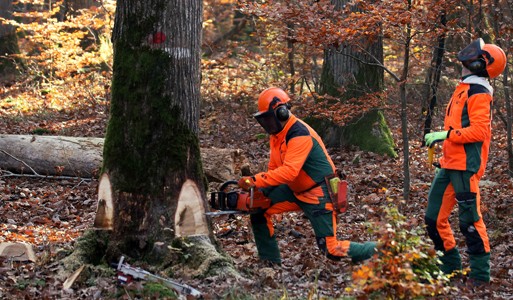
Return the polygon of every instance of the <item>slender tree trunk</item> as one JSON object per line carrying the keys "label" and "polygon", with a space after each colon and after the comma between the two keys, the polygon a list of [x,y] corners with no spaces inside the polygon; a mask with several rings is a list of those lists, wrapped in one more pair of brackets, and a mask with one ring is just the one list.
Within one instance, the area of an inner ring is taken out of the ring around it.
{"label": "slender tree trunk", "polygon": [[[432,125],[432,118],[434,110],[437,104],[437,100],[438,86],[440,80],[442,63],[443,63],[443,58],[445,51],[445,45],[446,35],[442,33],[438,38],[438,43],[437,47],[433,50],[433,55],[426,79],[426,90],[424,94],[426,95],[426,101],[427,105],[423,105],[423,111],[426,115],[424,127],[424,133],[422,137],[422,146],[424,143],[423,136],[431,131]],[[441,17],[441,22],[442,26],[445,26],[447,22],[445,13]]]}
{"label": "slender tree trunk", "polygon": [[[508,173],[510,177],[513,177],[513,138],[512,134],[513,126],[513,108],[511,103],[510,82],[509,77],[510,71],[509,65],[507,62],[503,75],[502,80],[504,91],[504,100],[506,111],[506,116],[504,119],[499,113],[499,115],[504,122],[506,127],[506,131],[507,143],[506,148],[508,160]],[[502,36],[501,24],[507,22],[508,18],[501,14],[492,19],[493,23],[494,34],[499,37],[496,43],[505,51],[507,59],[510,55],[510,51],[509,51],[511,44],[510,40],[506,34],[506,36]],[[503,10],[511,12],[513,8],[511,2],[511,1],[502,2],[498,0],[495,0],[492,9],[499,10]],[[496,112],[501,112],[498,108]]]}
{"label": "slender tree trunk", "polygon": [[[407,102],[406,83],[408,76],[409,60],[410,52],[411,32],[411,28],[407,24],[405,35],[406,33],[406,38],[404,46],[403,72],[401,77],[400,86],[401,108],[401,122],[402,128],[403,150],[403,174],[404,178],[403,187],[403,196],[405,200],[409,200],[410,188],[410,182],[409,159],[409,144],[408,125]],[[411,8],[411,1],[409,0],[408,3],[408,8]]]}
{"label": "slender tree trunk", "polygon": [[296,94],[295,93],[295,75],[296,71],[295,70],[294,57],[295,53],[294,44],[293,40],[291,38],[293,35],[294,25],[290,23],[287,24],[288,36],[287,40],[288,56],[288,61],[291,79],[289,89],[289,93],[292,95]]}
{"label": "slender tree trunk", "polygon": [[513,177],[513,139],[512,135],[513,121],[513,109],[511,103],[511,96],[509,90],[509,68],[507,64],[504,72],[503,77],[504,95],[506,110],[506,125],[507,143],[506,147],[508,156],[508,173],[510,177]]}
{"label": "slender tree trunk", "polygon": [[[149,0],[118,1],[113,32],[114,55],[111,112],[105,140],[102,172],[109,175],[113,198],[114,214],[113,229],[108,252],[109,256],[118,256],[123,253],[140,258],[147,257],[159,261],[164,259],[155,254],[156,245],[169,245],[176,236],[194,234],[209,235],[208,230],[200,232],[181,231],[186,218],[199,217],[197,221],[206,223],[202,212],[191,210],[204,209],[205,178],[202,169],[198,137],[199,125],[200,78],[200,47],[202,24],[202,0]],[[185,200],[191,203],[179,204],[184,186],[189,188],[191,198]],[[190,209],[183,208],[190,204]]]}

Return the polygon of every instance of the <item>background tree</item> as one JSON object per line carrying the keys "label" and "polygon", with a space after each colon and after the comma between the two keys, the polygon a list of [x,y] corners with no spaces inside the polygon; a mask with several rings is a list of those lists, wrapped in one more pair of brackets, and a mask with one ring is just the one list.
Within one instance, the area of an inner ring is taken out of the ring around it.
{"label": "background tree", "polygon": [[97,7],[102,5],[101,1],[91,0],[64,0],[60,3],[60,7],[54,16],[61,21],[67,20],[69,16],[74,15],[79,15],[79,10],[84,9],[88,9],[93,7]]}
{"label": "background tree", "polygon": [[18,41],[16,33],[16,28],[5,21],[8,20],[12,20],[13,6],[13,0],[0,0],[0,76],[0,81],[4,80],[8,81],[12,80],[17,72],[17,66],[19,66],[20,60],[13,55],[15,54],[19,54],[20,52],[18,45]]}
{"label": "background tree", "polygon": [[[356,44],[337,43],[329,46],[324,50],[323,66],[319,89],[319,94],[337,98],[342,104],[353,98],[365,105],[367,95],[383,92],[384,76],[383,69],[376,64],[383,64],[383,49],[382,36],[378,34],[374,36],[369,36]],[[394,142],[382,112],[378,108],[369,110],[357,115],[345,125],[341,127],[334,125],[336,134],[332,135],[331,138],[325,137],[327,144],[331,146],[346,145],[357,145],[360,149],[382,154],[387,154],[394,158],[397,154],[394,149]],[[332,0],[335,10],[345,10],[346,14],[360,11],[357,6],[350,6],[344,9],[349,2],[345,0]],[[381,31],[379,24],[374,24],[377,32]],[[331,132],[325,128],[319,132]]]}
{"label": "background tree", "polygon": [[513,4],[509,1],[500,1],[494,0],[491,6],[491,10],[495,11],[499,10],[503,12],[502,14],[491,14],[491,23],[493,30],[493,34],[496,38],[495,42],[505,51],[508,62],[502,77],[502,85],[504,89],[503,102],[500,98],[495,100],[496,111],[499,117],[506,127],[506,133],[507,137],[505,146],[509,165],[508,173],[510,177],[513,177],[513,139],[512,135],[513,121],[513,107],[511,100],[510,64],[511,50],[513,46],[510,38],[513,33],[513,27],[504,25],[513,23],[513,17],[512,13],[513,9]]}
{"label": "background tree", "polygon": [[[442,32],[438,38],[438,44],[434,47],[431,62],[427,69],[424,89],[423,91],[424,99],[422,106],[422,114],[426,114],[424,125],[424,135],[431,132],[432,121],[434,110],[437,105],[438,99],[438,87],[440,80],[442,70],[443,58],[445,53],[446,33]],[[447,22],[447,17],[443,11],[440,17],[440,23],[442,28],[446,26]]]}

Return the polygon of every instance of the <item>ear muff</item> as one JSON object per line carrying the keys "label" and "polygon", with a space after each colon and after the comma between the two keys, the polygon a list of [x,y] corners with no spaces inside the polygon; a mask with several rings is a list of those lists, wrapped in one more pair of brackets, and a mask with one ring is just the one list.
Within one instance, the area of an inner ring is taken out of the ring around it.
{"label": "ear muff", "polygon": [[289,116],[289,111],[287,105],[282,105],[278,107],[275,112],[276,116],[279,121],[284,121],[288,120]]}
{"label": "ear muff", "polygon": [[482,71],[486,69],[486,62],[484,58],[481,57],[471,62],[466,63],[465,66],[468,69],[472,72],[475,73]]}

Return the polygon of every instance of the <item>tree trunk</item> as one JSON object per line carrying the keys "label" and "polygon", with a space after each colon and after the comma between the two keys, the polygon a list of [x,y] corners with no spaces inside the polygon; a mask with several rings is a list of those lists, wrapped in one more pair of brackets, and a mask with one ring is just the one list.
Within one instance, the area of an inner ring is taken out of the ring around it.
{"label": "tree trunk", "polygon": [[[0,82],[14,80],[17,70],[17,65],[21,63],[20,60],[9,56],[13,54],[17,54],[20,52],[15,27],[4,23],[0,21]],[[0,0],[0,17],[8,20],[12,19],[13,5],[13,0]]]}
{"label": "tree trunk", "polygon": [[65,0],[60,4],[60,8],[54,17],[61,21],[67,20],[69,16],[77,15],[80,9],[88,9],[92,7],[98,7],[101,5],[100,1],[92,0]]}
{"label": "tree trunk", "polygon": [[[198,136],[199,126],[200,72],[200,49],[202,18],[202,0],[145,1],[131,0],[117,2],[113,39],[114,51],[112,98],[109,122],[105,139],[102,173],[108,175],[112,192],[114,212],[113,228],[107,251],[107,259],[116,260],[122,254],[139,259],[144,259],[153,264],[176,264],[180,254],[168,250],[176,237],[194,235],[208,237],[212,232],[204,214],[206,202],[205,197],[206,181],[202,168]],[[197,228],[192,232],[187,230],[192,227]]]}
{"label": "tree trunk", "polygon": [[[361,97],[368,93],[382,91],[384,80],[383,69],[369,64],[376,64],[376,58],[382,65],[383,61],[383,47],[381,38],[377,38],[374,43],[362,42],[362,46],[367,53],[357,51],[349,45],[338,45],[330,47],[325,50],[319,93],[339,98],[342,102],[348,99]],[[380,111],[372,110],[356,117],[348,126],[340,128],[333,128],[328,132],[336,132],[343,135],[333,139],[327,138],[325,131],[313,124],[322,124],[321,127],[327,127],[327,123],[323,121],[310,121],[321,134],[328,146],[335,146],[340,143],[344,144],[357,145],[360,149],[382,154],[387,154],[393,157],[397,156],[394,149],[394,143],[388,126]],[[331,0],[338,10],[349,1],[346,0]],[[354,132],[358,133],[359,138],[355,138]],[[361,139],[362,135],[369,138]]]}
{"label": "tree trunk", "polygon": [[[401,128],[403,144],[403,173],[404,177],[403,186],[403,196],[404,200],[408,200],[410,192],[409,151],[408,117],[407,110],[407,100],[406,83],[408,78],[409,72],[409,68],[410,46],[412,36],[411,33],[411,27],[407,25],[405,28],[404,52],[403,65],[403,69],[399,86],[400,91],[401,105]],[[411,9],[411,0],[408,0],[408,9]]]}
{"label": "tree trunk", "polygon": [[[445,51],[445,41],[447,35],[443,34],[438,37],[438,43],[437,47],[433,50],[433,55],[430,66],[427,73],[425,87],[424,95],[426,95],[426,100],[422,106],[422,110],[423,114],[425,113],[426,117],[424,125],[424,133],[422,137],[431,131],[432,123],[433,111],[437,104],[437,100],[438,86],[440,80],[443,58]],[[441,22],[442,26],[445,26],[447,22],[446,15],[442,14],[441,18]],[[422,138],[422,145],[424,145],[424,141]]]}
{"label": "tree trunk", "polygon": [[[508,175],[513,178],[513,137],[512,133],[513,127],[513,106],[511,102],[510,83],[510,78],[509,80],[510,72],[509,66],[507,63],[502,78],[502,82],[504,89],[504,103],[506,112],[506,116],[502,117],[500,113],[500,109],[496,109],[498,114],[504,122],[506,127],[506,135],[507,141],[506,148],[508,159]],[[498,38],[496,42],[506,53],[506,57],[510,57],[510,52],[511,42],[507,35],[503,36],[503,27],[500,25],[509,20],[503,14],[493,19],[494,36],[501,36],[504,38]],[[512,6],[512,2],[500,2],[499,0],[495,0],[493,8],[503,10],[511,10]],[[497,106],[497,98],[493,104]]]}

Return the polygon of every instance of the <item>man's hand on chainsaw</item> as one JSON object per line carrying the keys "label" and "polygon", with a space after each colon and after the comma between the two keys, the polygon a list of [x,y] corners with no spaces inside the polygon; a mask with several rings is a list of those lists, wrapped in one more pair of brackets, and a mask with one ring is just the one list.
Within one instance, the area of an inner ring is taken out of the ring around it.
{"label": "man's hand on chainsaw", "polygon": [[240,179],[239,178],[238,185],[239,187],[247,191],[255,187],[254,178],[254,177],[245,176]]}

